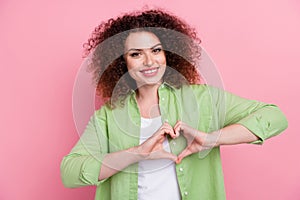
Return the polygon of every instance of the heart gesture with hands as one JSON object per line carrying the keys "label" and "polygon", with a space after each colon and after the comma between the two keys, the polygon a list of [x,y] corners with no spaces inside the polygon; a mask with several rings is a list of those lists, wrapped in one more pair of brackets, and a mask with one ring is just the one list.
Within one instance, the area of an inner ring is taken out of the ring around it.
{"label": "heart gesture with hands", "polygon": [[174,161],[175,163],[177,160],[177,156],[169,152],[165,151],[163,147],[163,143],[167,136],[168,135],[173,138],[177,137],[172,127],[166,122],[153,134],[153,135],[140,145],[138,146],[138,150],[139,154],[142,158],[143,159],[147,160],[156,159],[169,159]]}
{"label": "heart gesture with hands", "polygon": [[194,153],[200,152],[200,151],[212,148],[213,146],[212,142],[208,142],[208,134],[200,131],[191,127],[185,123],[181,121],[177,121],[177,122],[174,127],[174,132],[175,130],[176,135],[182,134],[186,139],[187,141],[187,145],[185,149],[179,154],[176,162],[177,164],[181,162],[182,159]]}
{"label": "heart gesture with hands", "polygon": [[[168,159],[172,160],[178,164],[182,159],[191,154],[199,152],[202,150],[209,149],[213,146],[211,142],[208,142],[207,138],[208,134],[200,131],[191,127],[185,123],[181,121],[177,121],[174,128],[166,122],[149,138],[144,142],[138,146],[138,152],[142,159],[148,160],[155,159]],[[187,141],[187,145],[185,149],[177,156],[169,152],[165,151],[163,147],[163,143],[167,136],[168,135],[174,139],[178,137],[181,133],[185,137]]]}

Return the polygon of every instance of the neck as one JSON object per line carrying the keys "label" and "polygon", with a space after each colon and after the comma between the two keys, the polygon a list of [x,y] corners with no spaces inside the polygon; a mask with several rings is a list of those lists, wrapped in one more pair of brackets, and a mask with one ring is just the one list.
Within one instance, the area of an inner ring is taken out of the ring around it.
{"label": "neck", "polygon": [[161,82],[159,82],[159,83],[151,85],[144,85],[138,88],[137,95],[137,99],[140,100],[151,100],[149,101],[157,100],[158,102],[158,92],[157,92],[159,87],[161,84]]}

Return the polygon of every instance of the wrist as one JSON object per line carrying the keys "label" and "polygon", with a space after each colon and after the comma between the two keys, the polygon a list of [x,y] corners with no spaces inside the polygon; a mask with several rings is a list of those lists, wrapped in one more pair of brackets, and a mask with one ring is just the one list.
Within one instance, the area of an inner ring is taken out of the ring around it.
{"label": "wrist", "polygon": [[220,146],[221,145],[220,136],[221,132],[222,131],[219,130],[206,134],[205,142],[205,146],[207,146],[211,147],[211,148]]}
{"label": "wrist", "polygon": [[135,146],[128,149],[127,152],[131,155],[133,160],[136,162],[138,162],[142,160],[146,160],[144,159],[148,156],[147,155],[142,153],[142,148],[141,150],[142,146],[140,145],[136,146]]}

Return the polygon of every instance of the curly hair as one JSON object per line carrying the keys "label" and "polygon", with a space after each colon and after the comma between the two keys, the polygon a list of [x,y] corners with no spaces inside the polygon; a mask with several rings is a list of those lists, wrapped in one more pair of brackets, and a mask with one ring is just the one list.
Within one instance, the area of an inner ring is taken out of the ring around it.
{"label": "curly hair", "polygon": [[93,73],[93,79],[96,85],[96,94],[104,100],[109,100],[111,107],[115,107],[117,102],[125,99],[129,92],[137,87],[134,80],[129,76],[125,61],[123,57],[124,51],[124,44],[127,37],[131,32],[145,31],[154,33],[159,39],[165,52],[167,67],[166,71],[163,77],[164,81],[173,86],[178,88],[185,84],[196,84],[201,82],[201,78],[196,66],[200,60],[201,52],[200,44],[201,40],[197,36],[195,29],[176,16],[171,14],[161,9],[149,9],[151,10],[137,11],[124,14],[114,19],[112,18],[107,21],[102,23],[96,27],[88,41],[84,45],[84,56],[92,55],[92,61],[89,66],[89,70]]}

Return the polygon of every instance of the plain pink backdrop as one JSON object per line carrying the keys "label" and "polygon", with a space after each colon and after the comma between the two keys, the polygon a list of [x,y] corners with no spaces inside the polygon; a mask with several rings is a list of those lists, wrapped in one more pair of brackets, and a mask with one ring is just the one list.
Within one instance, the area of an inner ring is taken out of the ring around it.
{"label": "plain pink backdrop", "polygon": [[[81,66],[82,45],[87,39],[95,26],[100,22],[123,12],[141,8],[144,5],[156,5],[167,9],[184,19],[197,29],[202,40],[202,44],[216,64],[224,82],[225,89],[241,96],[277,104],[285,113],[289,121],[289,128],[282,134],[267,141],[263,146],[245,145],[223,147],[222,152],[227,198],[231,200],[262,200],[266,199],[287,200],[300,200],[300,159],[299,155],[300,135],[297,126],[299,122],[300,83],[299,79],[300,67],[300,3],[295,0],[261,0],[243,1],[236,0],[220,1],[181,1],[177,0],[151,1],[94,1],[44,1],[32,0],[26,1],[0,0],[0,50],[1,100],[0,109],[1,113],[0,168],[1,173],[0,190],[0,199],[7,200],[27,199],[34,200],[41,199],[72,200],[93,199],[94,187],[75,189],[64,188],[61,182],[59,168],[62,157],[68,153],[79,137],[74,124],[72,109],[72,91],[77,72]],[[83,125],[87,122],[91,113],[87,112],[82,121]]]}

